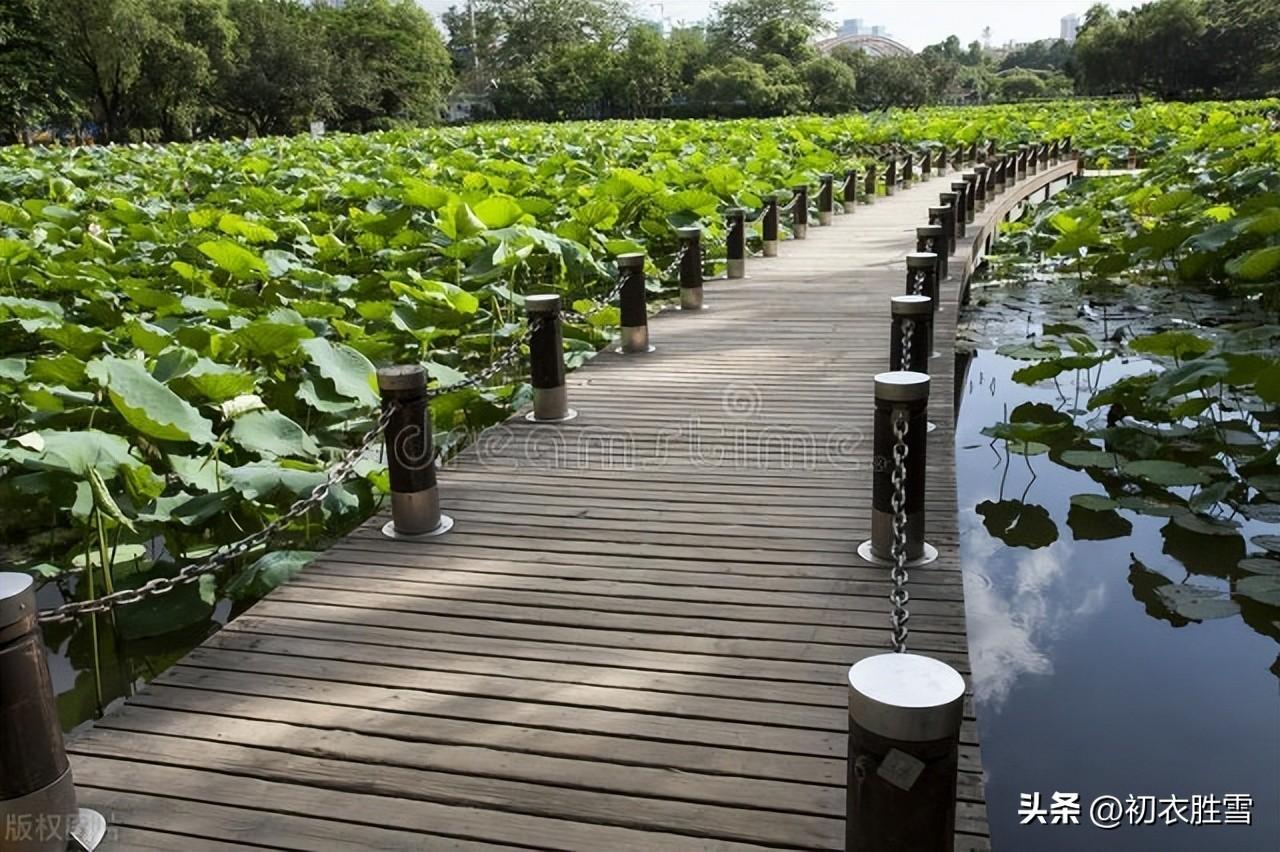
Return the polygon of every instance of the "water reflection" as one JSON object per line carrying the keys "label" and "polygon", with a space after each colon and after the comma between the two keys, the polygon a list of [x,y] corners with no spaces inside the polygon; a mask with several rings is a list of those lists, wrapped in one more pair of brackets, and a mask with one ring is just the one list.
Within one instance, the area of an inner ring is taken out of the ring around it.
{"label": "water reflection", "polygon": [[[1026,401],[1061,411],[1077,408],[1071,377],[1062,376],[1061,389],[1017,385],[1008,376],[1026,364],[979,350],[969,368],[956,436],[961,532],[974,685],[995,850],[1043,852],[1230,849],[1234,852],[1273,852],[1280,847],[1280,648],[1280,611],[1231,594],[1248,573],[1237,566],[1259,556],[1277,524],[1247,518],[1188,521],[1186,508],[1196,489],[1135,486],[1102,467],[1060,465],[1060,447],[1027,457],[1004,453],[1004,444],[980,433],[985,427],[1013,420],[1011,410]],[[1208,827],[1166,826],[1105,832],[1083,826],[1050,828],[1018,825],[1019,793],[1077,791],[1085,802],[1097,795],[1185,795],[1248,791],[1255,799],[1254,824],[1245,832]],[[1147,369],[1146,364],[1112,362],[1093,372],[1087,382],[1100,386]],[[1150,439],[1131,432],[1116,432],[1118,443]],[[1069,417],[1083,428],[1094,414]]]}

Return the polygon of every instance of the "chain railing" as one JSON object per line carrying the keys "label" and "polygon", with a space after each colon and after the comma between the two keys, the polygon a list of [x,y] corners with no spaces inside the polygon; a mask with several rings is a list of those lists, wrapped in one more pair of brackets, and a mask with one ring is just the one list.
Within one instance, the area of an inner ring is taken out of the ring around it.
{"label": "chain railing", "polygon": [[270,541],[273,537],[323,503],[333,488],[355,477],[357,466],[379,439],[396,409],[389,405],[383,409],[373,425],[362,437],[359,443],[345,454],[339,462],[329,469],[324,480],[315,486],[307,496],[297,501],[282,515],[255,532],[201,560],[184,566],[174,576],[155,578],[135,588],[122,590],[91,600],[70,602],[55,608],[40,611],[38,618],[41,623],[63,623],[82,616],[109,611],[114,607],[127,605],[166,594],[218,571]]}
{"label": "chain railing", "polygon": [[893,489],[890,507],[892,512],[893,534],[891,546],[891,575],[892,589],[889,596],[892,608],[890,618],[894,653],[905,653],[908,634],[909,611],[907,607],[910,598],[906,587],[909,577],[906,569],[907,555],[906,465],[908,452],[907,439],[909,419],[906,410],[900,409],[894,413],[893,430],[894,443],[892,457],[893,469],[891,478]]}

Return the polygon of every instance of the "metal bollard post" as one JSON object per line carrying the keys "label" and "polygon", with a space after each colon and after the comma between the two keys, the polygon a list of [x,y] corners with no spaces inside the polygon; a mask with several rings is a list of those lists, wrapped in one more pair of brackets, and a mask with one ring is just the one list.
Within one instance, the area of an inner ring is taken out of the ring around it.
{"label": "metal bollard post", "polygon": [[1040,170],[1043,171],[1047,170],[1049,166],[1049,146],[1047,142],[1042,142],[1039,147],[1038,155],[1039,155]]}
{"label": "metal bollard post", "polygon": [[682,310],[701,310],[703,306],[703,287],[701,241],[702,229],[697,226],[677,229],[680,247],[679,278]]}
{"label": "metal bollard post", "polygon": [[[891,337],[890,370],[905,370],[928,374],[928,365],[932,348],[934,316],[937,307],[930,297],[922,295],[904,295],[891,297]],[[904,359],[905,330],[909,328],[911,345]]]}
{"label": "metal bollard post", "polygon": [[952,159],[952,167],[953,171],[960,171],[963,165],[964,155],[964,144],[958,143]]}
{"label": "metal bollard post", "polygon": [[969,185],[965,180],[951,182],[951,190],[956,196],[955,210],[956,214],[956,232],[958,238],[964,238],[966,234],[966,226]]}
{"label": "metal bollard post", "polygon": [[968,162],[975,165],[978,161],[978,144],[975,140],[971,145],[968,155]]}
{"label": "metal bollard post", "polygon": [[108,828],[100,813],[78,808],[76,791],[66,751],[39,623],[34,581],[26,573],[0,572],[0,690],[0,849],[4,852],[63,852],[68,849],[96,849]]}
{"label": "metal bollard post", "polygon": [[390,480],[392,519],[382,527],[383,534],[390,538],[433,537],[448,531],[453,525],[453,520],[442,514],[435,465],[436,458],[427,392],[428,372],[419,364],[380,367],[376,374],[384,411],[392,410],[383,434]]}
{"label": "metal bollard post", "polygon": [[980,211],[985,209],[987,195],[988,179],[990,167],[984,163],[980,163],[975,166],[974,171],[976,179],[974,191],[975,195],[975,210]]}
{"label": "metal bollard post", "polygon": [[642,253],[627,253],[617,256],[618,273],[620,278],[619,304],[621,316],[620,331],[621,344],[620,351],[625,354],[645,353],[654,350],[650,345],[647,321],[647,298],[644,270],[646,255]]}
{"label": "metal bollard post", "polygon": [[846,838],[846,852],[954,852],[959,743],[965,685],[963,677],[950,665],[929,657],[904,652],[876,654],[860,661],[848,670],[849,701]]}
{"label": "metal bollard post", "polygon": [[762,216],[762,252],[764,257],[776,257],[778,253],[779,235],[779,206],[776,196],[769,195],[764,200],[764,210]]}
{"label": "metal bollard post", "polygon": [[893,467],[894,425],[902,415],[906,418],[907,432],[905,440],[907,445],[905,504],[906,557],[908,566],[923,565],[937,558],[937,550],[924,541],[925,519],[925,489],[927,433],[927,414],[930,378],[927,374],[903,371],[890,371],[875,376],[875,393],[872,531],[871,538],[859,546],[858,553],[866,561],[880,565],[891,564],[894,534],[893,485],[892,479]]}
{"label": "metal bollard post", "polygon": [[998,195],[1002,194],[1006,188],[1006,176],[1007,159],[1004,157],[1000,157],[995,168],[993,185],[994,193]]}
{"label": "metal bollard post", "polygon": [[572,420],[578,413],[568,407],[561,322],[561,300],[559,294],[539,294],[526,297],[525,304],[531,328],[530,343],[530,379],[533,390],[533,409],[526,417],[529,421],[550,422]]}
{"label": "metal bollard post", "polygon": [[746,235],[745,210],[741,208],[730,208],[726,213],[727,234],[726,239],[726,277],[730,279],[741,279],[745,277],[746,254]]}
{"label": "metal bollard post", "polygon": [[924,154],[921,165],[921,181],[927,181],[932,177],[933,167],[933,149],[927,149]]}
{"label": "metal bollard post", "polygon": [[907,153],[905,157],[902,176],[902,180],[904,188],[909,187],[914,178],[914,159],[912,153]]}
{"label": "metal bollard post", "polygon": [[978,177],[977,172],[970,172],[965,172],[962,176],[966,184],[965,205],[965,217],[966,223],[974,223],[977,199],[977,183]]}
{"label": "metal bollard post", "polygon": [[[954,198],[951,203],[946,203],[944,198],[944,204],[939,206],[930,206],[929,211],[929,224],[941,226],[944,237],[944,253],[948,256],[955,253],[955,229],[953,221],[954,212],[952,206]],[[948,192],[941,195],[954,195]],[[946,276],[949,277],[949,270]]]}
{"label": "metal bollard post", "polygon": [[846,171],[844,183],[842,187],[842,201],[845,214],[851,214],[855,212],[857,204],[857,194],[858,174],[856,170],[851,169]]}
{"label": "metal bollard post", "polygon": [[1018,178],[1017,171],[1017,152],[1006,154],[1004,158],[1004,162],[1006,167],[1005,176],[1005,181],[1007,188],[1016,184]]}
{"label": "metal bollard post", "polygon": [[834,175],[827,173],[819,175],[818,210],[818,221],[820,226],[829,226],[833,223],[834,209]]}
{"label": "metal bollard post", "polygon": [[935,280],[940,281],[949,278],[948,263],[948,246],[945,240],[945,228],[941,225],[931,224],[917,227],[917,252],[924,252],[936,254],[937,259],[935,270]]}
{"label": "metal bollard post", "polygon": [[1069,136],[1063,138],[1060,150],[1063,156],[1066,157],[1072,153],[1072,138]]}
{"label": "metal bollard post", "polygon": [[994,159],[996,154],[997,146],[995,139],[990,139],[987,144],[987,159]]}
{"label": "metal bollard post", "polygon": [[1017,175],[1019,181],[1026,179],[1028,172],[1028,166],[1027,162],[1028,156],[1029,146],[1025,144],[1021,144],[1018,148]]}
{"label": "metal bollard post", "polygon": [[1034,176],[1038,171],[1038,159],[1039,149],[1038,144],[1033,144],[1028,146],[1027,155],[1027,173]]}
{"label": "metal bollard post", "polygon": [[1056,165],[1060,162],[1059,149],[1059,140],[1054,140],[1051,144],[1049,150],[1049,163],[1052,165]]}
{"label": "metal bollard post", "polygon": [[808,217],[809,212],[808,185],[799,185],[792,188],[794,194],[792,208],[793,238],[799,240],[807,239]]}
{"label": "metal bollard post", "polygon": [[885,177],[886,196],[892,196],[896,188],[897,178],[897,163],[895,158],[891,158],[886,166]]}
{"label": "metal bollard post", "polygon": [[874,163],[868,165],[866,175],[865,174],[863,201],[867,204],[871,204],[875,202],[877,184],[876,167]]}

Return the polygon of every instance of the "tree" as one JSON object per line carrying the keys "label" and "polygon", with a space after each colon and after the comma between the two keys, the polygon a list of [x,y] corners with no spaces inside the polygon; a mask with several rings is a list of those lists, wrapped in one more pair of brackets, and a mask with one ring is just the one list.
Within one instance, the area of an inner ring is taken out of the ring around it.
{"label": "tree", "polygon": [[424,123],[437,122],[453,80],[450,56],[431,16],[413,0],[346,0],[340,5],[323,9],[325,32],[333,59],[331,71],[334,76],[329,87],[340,123],[346,128],[363,131],[401,121]]}
{"label": "tree", "polygon": [[1206,30],[1202,42],[1203,56],[1207,61],[1205,67],[1205,87],[1224,97],[1257,97],[1280,92],[1280,19],[1273,0],[1206,0],[1204,7]]}
{"label": "tree", "polygon": [[810,60],[800,67],[799,74],[805,85],[808,95],[808,106],[811,111],[830,114],[846,111],[853,107],[857,99],[856,79],[851,68],[837,59],[827,56]]}
{"label": "tree", "polygon": [[1071,46],[1063,39],[1044,39],[1029,44],[1006,55],[999,66],[999,70],[1004,71],[1016,68],[1038,70],[1063,70],[1071,58]]}
{"label": "tree", "polygon": [[140,68],[138,84],[133,93],[135,121],[143,126],[158,128],[163,139],[190,138],[195,126],[213,114],[218,69],[226,67],[231,59],[236,30],[227,13],[226,0],[152,0],[151,11],[155,21],[144,44],[145,61]]}
{"label": "tree", "polygon": [[806,95],[805,88],[798,80],[786,60],[779,57],[766,58],[764,63],[755,62],[739,56],[718,65],[709,66],[698,74],[691,92],[691,102],[704,114],[725,117],[772,115],[796,111],[803,107]]}
{"label": "tree", "polygon": [[1002,98],[1006,100],[1022,100],[1044,96],[1046,87],[1040,76],[1030,71],[1019,70],[999,77],[999,87]]}
{"label": "tree", "polygon": [[333,113],[328,78],[330,58],[319,19],[297,0],[230,0],[229,13],[238,33],[232,59],[220,73],[220,103],[228,112],[245,120],[256,135],[291,133],[311,119],[327,117]]}
{"label": "tree", "polygon": [[613,66],[613,81],[610,87],[615,112],[630,117],[654,115],[670,99],[677,75],[669,60],[667,43],[655,28],[642,24],[633,26],[628,35],[626,49],[618,57]]}
{"label": "tree", "polygon": [[804,61],[812,56],[810,42],[815,35],[828,29],[824,15],[833,9],[828,0],[731,0],[716,7],[708,26],[708,36],[714,52],[730,55],[761,57],[768,54],[776,54],[795,61]]}
{"label": "tree", "polygon": [[101,126],[101,134],[107,141],[125,140],[129,124],[130,97],[141,76],[145,47],[152,38],[157,25],[146,0],[57,0],[48,5],[50,30],[67,56],[70,88],[87,105]]}
{"label": "tree", "polygon": [[1135,44],[1126,17],[1119,17],[1103,4],[1097,4],[1088,11],[1075,43],[1073,61],[1078,89],[1091,94],[1104,94],[1122,91],[1139,92],[1140,88],[1139,70]]}
{"label": "tree", "polygon": [[60,84],[61,74],[53,35],[50,29],[45,0],[6,0],[0,7],[0,134],[9,141],[20,141],[28,130],[51,119],[68,108],[71,100]]}
{"label": "tree", "polygon": [[1197,61],[1196,50],[1207,28],[1199,0],[1158,0],[1134,10],[1128,20],[1140,60],[1138,79],[1142,85],[1164,97],[1184,97],[1206,88],[1205,64]]}
{"label": "tree", "polygon": [[874,57],[867,65],[858,81],[859,100],[864,107],[882,109],[892,107],[915,108],[927,104],[929,95],[927,67],[921,58],[915,55],[907,57]]}

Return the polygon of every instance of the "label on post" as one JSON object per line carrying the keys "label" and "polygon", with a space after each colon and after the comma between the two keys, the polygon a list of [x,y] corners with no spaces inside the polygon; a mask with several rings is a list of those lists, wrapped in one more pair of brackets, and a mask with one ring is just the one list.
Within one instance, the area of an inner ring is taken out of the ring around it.
{"label": "label on post", "polygon": [[923,761],[896,748],[892,748],[887,754],[876,770],[878,776],[894,786],[904,791],[909,791],[920,776],[926,765]]}

